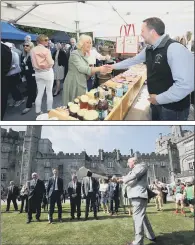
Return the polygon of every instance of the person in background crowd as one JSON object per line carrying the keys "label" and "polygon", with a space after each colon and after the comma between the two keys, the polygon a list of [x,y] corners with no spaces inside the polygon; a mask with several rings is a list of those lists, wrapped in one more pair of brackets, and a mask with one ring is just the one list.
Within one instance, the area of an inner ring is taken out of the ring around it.
{"label": "person in background crowd", "polygon": [[101,196],[101,203],[103,206],[103,211],[104,213],[108,213],[109,215],[108,199],[109,195],[108,190],[108,184],[106,180],[104,179],[100,179],[99,181],[99,185],[100,185],[99,189]]}
{"label": "person in background crowd", "polygon": [[26,37],[25,35],[24,41],[27,42],[31,42],[32,40],[31,41],[31,37],[32,36],[28,35]]}
{"label": "person in background crowd", "polygon": [[167,202],[167,198],[168,190],[165,184],[161,186],[163,187],[161,188],[162,192],[163,204],[166,204]]}
{"label": "person in background crowd", "polygon": [[133,242],[132,243],[128,243],[128,245],[143,245],[144,243],[144,233],[149,240],[154,241],[156,240],[156,238],[146,214],[146,209],[148,201],[148,194],[147,189],[148,185],[147,176],[148,168],[147,164],[140,162],[139,164],[137,158],[133,157],[133,158],[128,159],[128,165],[131,170],[130,170],[129,174],[118,179],[118,182],[123,183],[127,185],[127,195],[131,200],[131,201],[133,208],[133,217],[135,234],[135,238]]}
{"label": "person in background crowd", "polygon": [[57,43],[56,47],[56,51],[54,52],[52,57],[54,61],[54,68],[53,66],[54,72],[54,79],[56,82],[56,90],[54,94],[53,95],[54,97],[58,95],[60,92],[60,81],[63,80],[66,75],[65,75],[68,71],[68,60],[65,53],[62,49],[62,47],[60,43]]}
{"label": "person in background crowd", "polygon": [[48,41],[48,46],[47,46],[50,51],[52,56],[53,56],[54,52],[56,52],[56,48],[54,44],[54,42],[53,44],[51,40]]}
{"label": "person in background crowd", "polygon": [[184,197],[183,195],[184,191],[182,189],[181,182],[182,181],[178,180],[176,185],[175,192],[176,204],[176,208],[175,213],[177,214],[179,213],[178,208],[179,210],[179,204],[181,207],[181,214],[185,214],[184,207]]}
{"label": "person in background crowd", "polygon": [[76,39],[75,38],[71,38],[70,41],[70,46],[67,53],[67,58],[69,59],[70,58],[70,54],[75,50],[77,50],[76,41]]}
{"label": "person in background crowd", "polygon": [[11,49],[12,55],[12,60],[11,67],[9,71],[6,75],[8,80],[8,86],[12,96],[13,100],[13,102],[8,106],[13,106],[17,107],[21,105],[21,104],[25,102],[25,101],[23,98],[23,97],[18,88],[18,85],[21,84],[21,79],[20,74],[21,70],[19,62],[19,57],[17,53],[12,50],[12,46],[13,47],[11,43],[7,43],[7,46]]}
{"label": "person in background crowd", "polygon": [[119,187],[120,207],[123,207],[124,211],[124,214],[126,214],[126,208],[128,208],[128,212],[129,216],[132,216],[131,203],[131,202],[127,195],[127,186],[124,184],[120,184]]}
{"label": "person in background crowd", "polygon": [[62,222],[62,209],[61,196],[63,193],[63,179],[59,177],[58,176],[58,170],[54,168],[53,171],[53,176],[49,179],[47,189],[47,196],[49,199],[49,224],[52,224],[53,222],[53,215],[55,207],[55,203],[57,203],[58,209],[58,220],[61,224]]}
{"label": "person in background crowd", "polygon": [[2,42],[1,43],[1,120],[3,120],[7,105],[8,96],[9,90],[8,81],[8,77],[6,76],[9,71],[11,67],[12,59],[12,53],[9,47],[7,46]]}
{"label": "person in background crowd", "polygon": [[67,192],[65,188],[62,196],[62,204],[64,202],[65,204],[66,200]]}
{"label": "person in background crowd", "polygon": [[16,48],[15,44],[6,42],[5,44],[11,47],[12,51],[13,51],[17,53],[19,57],[19,65],[21,65],[21,59],[22,51],[21,50]]}
{"label": "person in background crowd", "polygon": [[14,181],[10,181],[10,185],[7,190],[7,203],[6,212],[8,212],[10,208],[10,203],[12,200],[14,207],[15,211],[19,211],[18,210],[17,200],[16,202],[18,195],[19,197],[19,189],[14,183]]}
{"label": "person in background crowd", "polygon": [[77,219],[80,220],[81,212],[81,184],[78,180],[76,175],[74,175],[72,176],[72,180],[68,185],[68,194],[70,198],[71,214],[71,220],[75,219],[75,210],[77,210]]}
{"label": "person in background crowd", "polygon": [[[88,54],[88,62],[90,67],[95,67],[96,65],[96,60],[101,61],[110,60],[110,55],[108,55],[104,56],[97,52],[96,48],[94,47],[92,47]],[[89,77],[87,81],[87,86],[89,92],[94,86],[95,80],[95,75],[94,75],[90,77]]]}
{"label": "person in background crowd", "polygon": [[[117,183],[117,179],[115,175],[112,177],[112,181],[109,184],[108,188],[109,198],[110,207],[109,209],[111,217],[114,213],[115,213],[117,216],[119,204],[119,184]],[[114,205],[115,203],[115,208],[113,207]]]}
{"label": "person in background crowd", "polygon": [[81,35],[77,46],[78,50],[75,50],[72,52],[69,60],[68,71],[66,78],[64,82],[63,93],[63,105],[66,107],[68,103],[73,101],[76,97],[80,96],[86,93],[87,89],[87,75],[90,76],[94,75],[97,72],[103,73],[107,73],[108,70],[109,69],[103,66],[97,67],[90,67],[88,63],[88,59],[87,55],[91,49],[92,45],[92,40],[90,36],[85,35]]}
{"label": "person in background crowd", "polygon": [[162,211],[163,209],[163,198],[162,189],[162,185],[157,179],[154,183],[153,181],[152,190],[153,192],[157,194],[157,196],[155,198],[156,207],[157,211]]}
{"label": "person in background crowd", "polygon": [[65,44],[65,46],[64,50],[67,56],[68,59],[68,55],[67,55],[71,46],[69,45],[71,44]]}
{"label": "person in background crowd", "polygon": [[22,112],[22,114],[25,114],[29,112],[35,103],[37,91],[37,87],[35,77],[35,72],[33,68],[30,53],[33,48],[34,48],[34,44],[31,42],[25,42],[23,46],[23,52],[21,60],[22,60],[21,64],[22,72],[23,76],[24,74],[24,79],[26,80],[27,84],[27,93],[28,99],[27,97],[26,107]]}
{"label": "person in background crowd", "polygon": [[161,19],[154,17],[153,18],[149,18],[143,21],[142,30],[142,36],[148,46],[139,53],[135,57],[127,59],[119,63],[110,66],[105,65],[112,70],[115,69],[126,69],[134,65],[146,62],[147,70],[147,84],[149,95],[149,101],[151,104],[151,108],[152,120],[158,120],[156,121],[167,120],[175,121],[182,120],[187,120],[189,115],[190,103],[190,93],[194,91],[194,59],[193,55],[189,50],[179,43],[169,38],[169,36],[165,34],[165,26]]}
{"label": "person in background crowd", "polygon": [[180,45],[181,44],[186,47],[187,46],[187,42],[185,36],[184,36],[180,39],[179,43],[180,41]]}
{"label": "person in background crowd", "polygon": [[[48,212],[48,201],[46,193],[46,190],[44,193],[43,197],[42,206],[42,208],[45,210],[43,211],[47,210]],[[46,189],[47,189],[47,185],[45,182],[45,191]]]}
{"label": "person in background crowd", "polygon": [[47,109],[48,113],[52,108],[53,104],[53,97],[52,92],[54,80],[54,73],[52,68],[54,64],[54,62],[52,58],[51,53],[46,47],[47,45],[48,47],[48,37],[44,35],[39,35],[37,38],[37,43],[38,45],[31,50],[31,54],[32,64],[35,71],[35,75],[37,86],[38,93],[36,98],[35,105],[36,109],[35,109],[37,114],[41,114],[42,113],[41,108],[43,95],[46,87],[47,101]]}
{"label": "person in background crowd", "polygon": [[98,184],[96,180],[92,176],[92,172],[88,170],[87,175],[87,176],[83,178],[81,190],[82,196],[82,198],[86,199],[85,217],[85,221],[86,220],[88,219],[89,209],[90,202],[91,202],[93,209],[94,213],[94,217],[97,221],[98,217],[97,219],[96,195],[98,192]]}
{"label": "person in background crowd", "polygon": [[195,217],[195,212],[194,208],[195,202],[195,192],[194,181],[194,177],[189,178],[186,182],[187,186],[184,191],[184,198],[186,198],[188,203],[189,203],[189,206],[192,217]]}
{"label": "person in background crowd", "polygon": [[21,206],[20,211],[19,213],[23,213],[24,204],[25,202],[25,211],[27,214],[28,210],[28,188],[26,184],[24,185],[23,185],[21,190],[20,193]]}
{"label": "person in background crowd", "polygon": [[34,172],[33,174],[32,172],[32,180],[28,181],[26,185],[28,186],[28,207],[27,222],[26,222],[27,224],[31,223],[32,219],[32,214],[35,213],[36,213],[36,218],[37,222],[40,222],[41,210],[41,205],[45,191],[45,189],[44,182],[38,178],[38,174]]}

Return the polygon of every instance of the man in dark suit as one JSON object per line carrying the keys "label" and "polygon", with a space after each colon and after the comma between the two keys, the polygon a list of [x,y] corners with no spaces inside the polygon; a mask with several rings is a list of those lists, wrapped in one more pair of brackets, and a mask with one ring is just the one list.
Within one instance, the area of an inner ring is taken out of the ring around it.
{"label": "man in dark suit", "polygon": [[72,180],[68,185],[68,194],[70,197],[71,214],[71,219],[69,220],[73,220],[75,218],[74,213],[75,215],[75,210],[77,210],[77,218],[79,221],[81,214],[81,184],[78,180],[76,175],[74,175],[72,176]]}
{"label": "man in dark suit", "polygon": [[9,90],[8,87],[8,77],[6,77],[6,75],[9,71],[11,67],[12,59],[12,53],[9,47],[8,47],[3,43],[1,41],[1,119],[2,121],[6,110],[8,97]]}
{"label": "man in dark suit", "polygon": [[54,168],[53,171],[53,177],[50,178],[48,182],[47,191],[47,196],[49,199],[49,224],[52,224],[53,222],[53,216],[55,205],[56,201],[57,202],[58,210],[58,218],[59,222],[62,222],[62,208],[61,199],[61,195],[63,195],[63,179],[59,178],[58,175],[58,170]]}
{"label": "man in dark suit", "polygon": [[19,189],[16,185],[15,187],[13,180],[12,182],[11,180],[10,185],[7,190],[7,206],[6,211],[8,212],[10,208],[10,203],[12,200],[14,207],[15,211],[18,211],[18,208],[16,200],[19,195]]}
{"label": "man in dark suit", "polygon": [[75,38],[71,38],[70,41],[71,46],[69,48],[67,53],[65,54],[67,54],[67,58],[69,59],[71,52],[74,52],[72,51],[77,50],[76,43],[76,39]]}
{"label": "man in dark suit", "polygon": [[92,177],[92,173],[93,172],[89,171],[87,172],[87,176],[83,178],[82,185],[82,196],[85,200],[86,199],[85,219],[86,220],[88,219],[89,209],[90,201],[93,208],[94,213],[94,217],[96,220],[98,219],[97,216],[96,197],[97,192],[98,194],[98,182]]}
{"label": "man in dark suit", "polygon": [[[109,182],[108,189],[110,204],[110,215],[113,215],[115,213],[117,214],[118,213],[119,199],[119,184],[117,182],[116,176],[113,176],[110,183]],[[115,202],[115,209],[114,211],[113,205]]]}
{"label": "man in dark suit", "polygon": [[38,179],[38,174],[36,173],[32,173],[32,180],[31,180],[27,182],[28,192],[28,209],[27,220],[27,224],[29,224],[32,220],[32,213],[36,213],[36,219],[39,223],[40,221],[41,209],[41,205],[45,191],[45,188],[44,183],[42,180]]}

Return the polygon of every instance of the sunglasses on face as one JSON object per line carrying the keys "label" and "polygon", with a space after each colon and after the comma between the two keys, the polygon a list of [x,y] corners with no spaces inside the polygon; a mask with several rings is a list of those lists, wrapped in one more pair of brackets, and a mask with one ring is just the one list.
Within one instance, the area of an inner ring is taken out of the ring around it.
{"label": "sunglasses on face", "polygon": [[43,40],[46,42],[50,40],[48,39]]}
{"label": "sunglasses on face", "polygon": [[29,45],[23,45],[23,47],[29,47]]}

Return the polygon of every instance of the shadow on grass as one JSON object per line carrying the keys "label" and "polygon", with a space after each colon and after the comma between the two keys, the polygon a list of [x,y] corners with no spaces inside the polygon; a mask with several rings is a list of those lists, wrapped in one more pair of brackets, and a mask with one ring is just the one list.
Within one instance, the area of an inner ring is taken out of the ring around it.
{"label": "shadow on grass", "polygon": [[156,242],[150,242],[148,245],[182,245],[195,245],[195,231],[178,231],[180,232],[165,233],[161,233],[157,238]]}

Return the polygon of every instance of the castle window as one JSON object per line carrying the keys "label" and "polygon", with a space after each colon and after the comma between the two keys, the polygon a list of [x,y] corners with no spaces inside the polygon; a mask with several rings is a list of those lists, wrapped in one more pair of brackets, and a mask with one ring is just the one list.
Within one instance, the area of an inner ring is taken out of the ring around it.
{"label": "castle window", "polygon": [[161,162],[160,165],[163,169],[164,166],[165,168],[166,166],[165,162]]}
{"label": "castle window", "polygon": [[150,186],[150,177],[148,177],[148,183]]}
{"label": "castle window", "polygon": [[19,172],[17,172],[17,178],[19,176]]}
{"label": "castle window", "polygon": [[113,162],[108,162],[108,168],[113,168]]}
{"label": "castle window", "polygon": [[166,183],[166,177],[162,177],[162,183]]}
{"label": "castle window", "polygon": [[194,162],[190,162],[189,165],[189,169],[194,169]]}
{"label": "castle window", "polygon": [[92,162],[91,165],[92,168],[95,168],[96,167],[96,163]]}
{"label": "castle window", "polygon": [[6,181],[7,177],[6,173],[1,173],[1,181]]}

